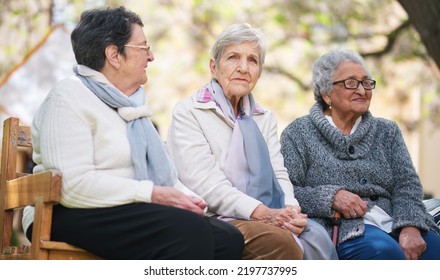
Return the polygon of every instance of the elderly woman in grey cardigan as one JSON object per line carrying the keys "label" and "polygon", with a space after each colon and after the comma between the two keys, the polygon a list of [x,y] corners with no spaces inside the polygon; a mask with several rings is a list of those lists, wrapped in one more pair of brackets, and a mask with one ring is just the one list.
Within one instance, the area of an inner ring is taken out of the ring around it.
{"label": "elderly woman in grey cardigan", "polygon": [[322,224],[330,235],[333,227],[332,220],[336,212],[341,215],[337,245],[339,259],[440,259],[440,239],[439,230],[432,217],[427,212],[422,201],[423,190],[401,133],[396,123],[387,119],[373,117],[369,108],[376,82],[372,78],[362,57],[355,51],[336,49],[320,57],[313,66],[313,79],[314,95],[317,102],[311,108],[309,114],[294,121],[281,133],[281,149],[289,176],[295,190],[295,195],[308,217]]}

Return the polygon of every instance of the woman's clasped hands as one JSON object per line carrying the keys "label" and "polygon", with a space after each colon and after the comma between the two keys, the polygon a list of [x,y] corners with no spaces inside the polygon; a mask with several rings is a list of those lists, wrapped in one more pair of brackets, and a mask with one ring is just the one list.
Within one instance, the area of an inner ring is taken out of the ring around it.
{"label": "woman's clasped hands", "polygon": [[291,206],[289,205],[284,208],[280,209],[275,209],[269,208],[262,204],[260,204],[251,215],[251,219],[264,223],[273,225],[287,230],[298,236],[298,235],[302,233],[307,224],[307,215],[301,212],[301,208],[298,206]]}

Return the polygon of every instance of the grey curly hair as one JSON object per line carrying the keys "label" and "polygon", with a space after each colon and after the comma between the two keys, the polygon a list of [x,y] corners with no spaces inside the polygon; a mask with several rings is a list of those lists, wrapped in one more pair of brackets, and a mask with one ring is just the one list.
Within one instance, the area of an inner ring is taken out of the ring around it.
{"label": "grey curly hair", "polygon": [[370,79],[371,75],[368,69],[364,60],[360,54],[355,51],[346,49],[339,48],[330,51],[317,59],[313,65],[312,76],[314,97],[317,102],[323,105],[324,108],[328,107],[324,100],[323,101],[322,95],[327,95],[331,91],[333,84],[333,79],[334,71],[339,67],[341,63],[347,61],[351,61],[360,64],[363,68]]}

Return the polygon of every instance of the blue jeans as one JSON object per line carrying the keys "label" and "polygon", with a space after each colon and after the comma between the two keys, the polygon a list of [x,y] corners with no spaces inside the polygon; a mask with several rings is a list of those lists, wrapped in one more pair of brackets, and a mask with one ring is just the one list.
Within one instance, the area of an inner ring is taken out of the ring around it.
{"label": "blue jeans", "polygon": [[[398,242],[398,237],[389,234],[374,226],[366,224],[364,234],[357,238],[348,240],[339,245],[337,249],[339,259],[344,260],[406,260],[405,255],[401,247]],[[430,231],[422,236],[427,245],[427,249],[420,257],[421,260],[440,260],[440,235],[433,231]]]}

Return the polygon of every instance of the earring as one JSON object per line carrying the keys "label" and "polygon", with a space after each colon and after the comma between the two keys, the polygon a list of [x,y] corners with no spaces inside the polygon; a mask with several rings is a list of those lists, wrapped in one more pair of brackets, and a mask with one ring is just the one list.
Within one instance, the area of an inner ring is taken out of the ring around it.
{"label": "earring", "polygon": [[330,103],[329,106],[328,104],[330,111],[332,108],[331,104]]}

